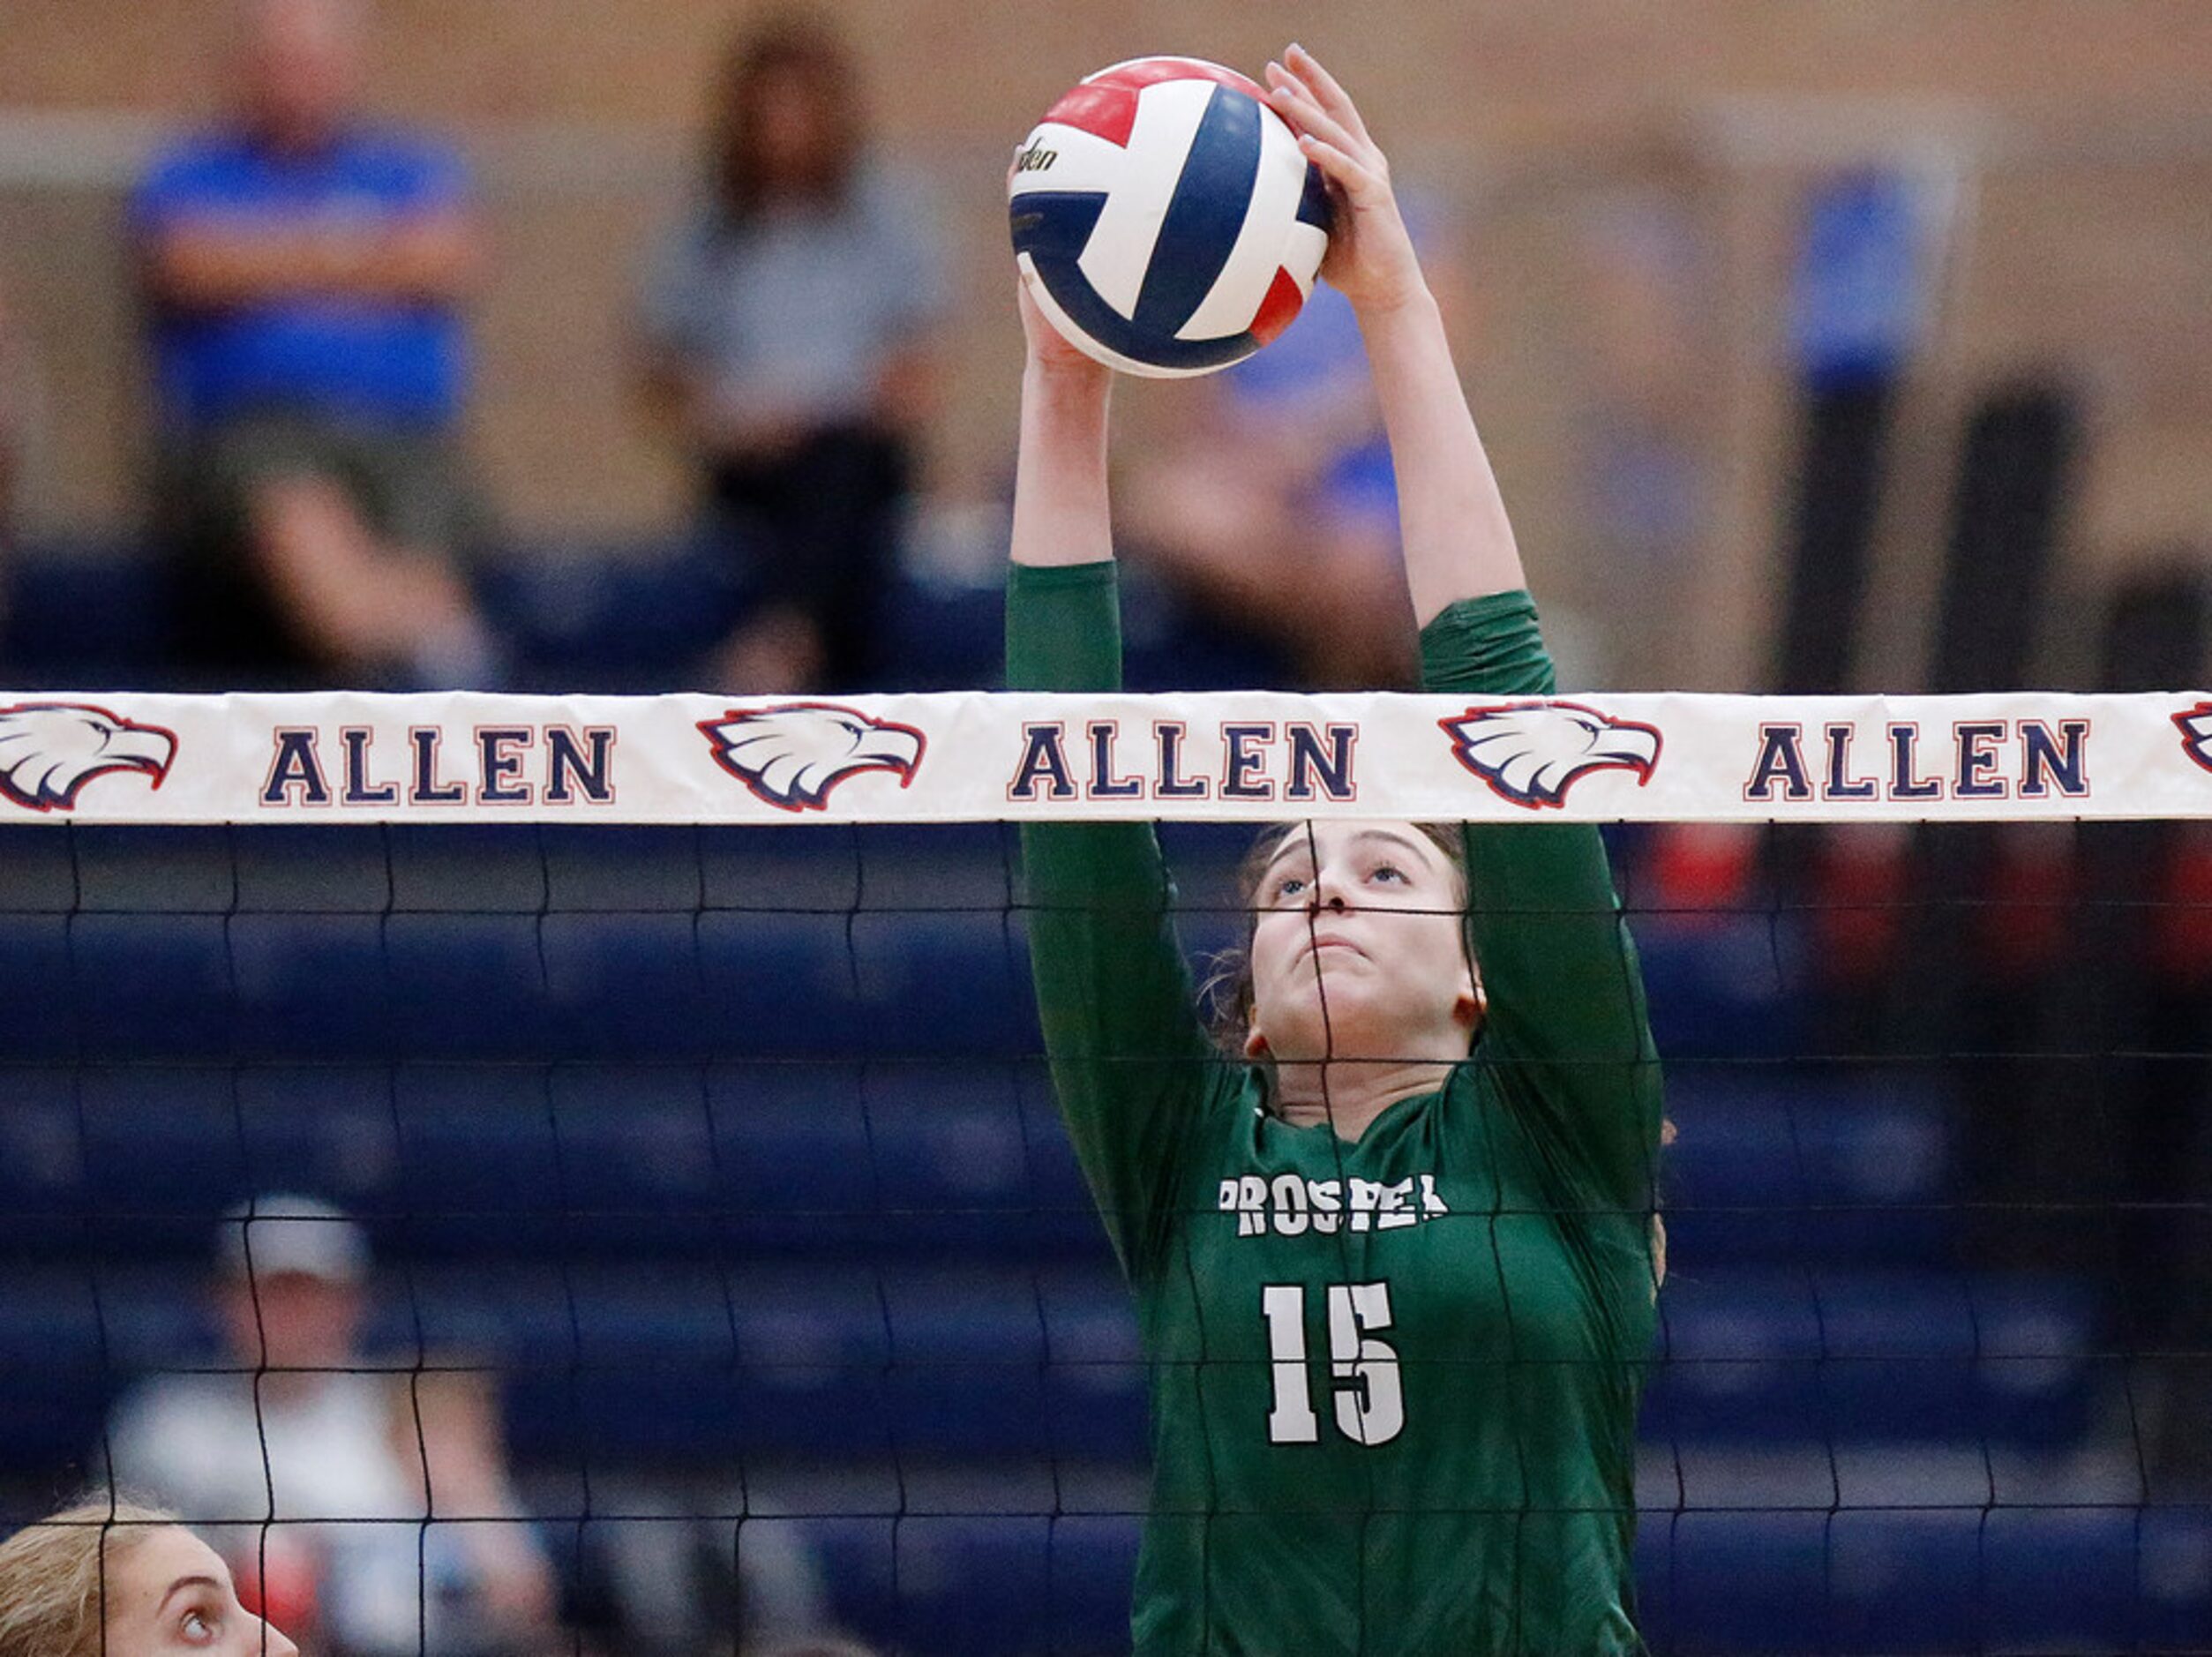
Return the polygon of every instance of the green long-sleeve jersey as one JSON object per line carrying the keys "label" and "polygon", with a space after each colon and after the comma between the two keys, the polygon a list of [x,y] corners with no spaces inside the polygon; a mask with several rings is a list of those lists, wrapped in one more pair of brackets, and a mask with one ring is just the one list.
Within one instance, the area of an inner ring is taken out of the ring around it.
{"label": "green long-sleeve jersey", "polygon": [[[1293,1128],[1270,1113],[1258,1071],[1222,1057],[1203,1031],[1172,921],[1173,889],[1148,825],[1036,824],[1023,832],[1036,992],[1060,1107],[1135,1296],[1151,1383],[1154,1475],[1136,1591],[1134,1640],[1140,1653],[1637,1653],[1632,1583],[1634,1420],[1655,1310],[1650,1226],[1661,1091],[1640,980],[1596,829],[1571,824],[1467,827],[1468,927],[1489,1008],[1475,1050],[1439,1093],[1395,1102],[1352,1143],[1324,1124]],[[1120,679],[1113,566],[1015,569],[1009,598],[1009,683],[1020,689],[1111,690]],[[1549,694],[1553,674],[1526,593],[1457,604],[1423,632],[1424,680],[1430,690],[1489,697]]]}

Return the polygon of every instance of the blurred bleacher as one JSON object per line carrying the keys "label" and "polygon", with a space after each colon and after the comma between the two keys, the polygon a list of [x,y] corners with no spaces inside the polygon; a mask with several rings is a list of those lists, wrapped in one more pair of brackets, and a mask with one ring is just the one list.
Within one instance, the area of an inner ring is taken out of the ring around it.
{"label": "blurred bleacher", "polygon": [[[700,677],[704,662],[743,612],[746,598],[712,551],[682,541],[635,543],[512,543],[476,574],[484,614],[508,652],[508,690],[616,694],[713,688]],[[7,548],[0,569],[0,676],[12,690],[248,688],[208,679],[178,631],[171,577],[152,548],[139,539],[49,536]],[[979,579],[934,570],[926,559],[907,559],[880,599],[879,624],[882,675],[866,690],[950,690],[996,684],[1002,664],[1002,528]],[[1139,567],[1124,577],[1128,682],[1134,686],[1207,689],[1291,681],[1286,661],[1263,641],[1192,613]]]}
{"label": "blurred bleacher", "polygon": [[[13,1268],[0,1308],[0,1456],[23,1509],[72,1481],[118,1389],[147,1370],[218,1358],[201,1295],[213,1215],[250,1191],[322,1192],[367,1220],[383,1267],[377,1350],[393,1363],[484,1361],[505,1370],[512,1447],[541,1512],[574,1516],[620,1488],[633,1512],[721,1512],[797,1528],[820,1552],[839,1616],[859,1633],[912,1653],[1123,1650],[1145,1456],[1143,1380],[1132,1319],[1041,1076],[1006,829],[949,829],[16,828],[0,878],[0,1226]],[[2212,1516],[2147,1509],[2110,1435],[2122,1377],[2103,1346],[2096,1282],[1973,1269],[1958,1256],[1953,1103],[1935,1075],[1893,1061],[1811,1061],[1804,953],[1786,915],[1641,913],[1638,923],[1680,1138],[1668,1176],[1672,1264],[1644,1422],[1640,1590],[1656,1651],[2157,1648],[2212,1622]],[[1194,948],[1218,946],[1239,834],[1170,827]],[[1635,908],[1637,844],[1620,847]]]}

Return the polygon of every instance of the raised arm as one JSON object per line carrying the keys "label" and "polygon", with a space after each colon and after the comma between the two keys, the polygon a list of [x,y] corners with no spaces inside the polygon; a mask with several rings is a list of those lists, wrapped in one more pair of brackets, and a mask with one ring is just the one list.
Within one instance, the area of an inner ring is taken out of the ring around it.
{"label": "raised arm", "polygon": [[[1301,134],[1301,147],[1330,179],[1338,214],[1321,274],[1346,294],[1360,320],[1397,474],[1406,576],[1422,633],[1423,682],[1428,689],[1490,698],[1549,696],[1556,688],[1510,521],[1454,366],[1440,316],[1396,203],[1387,161],[1344,89],[1311,55],[1294,46],[1266,72],[1275,109]],[[1631,1209],[1647,1206],[1660,1131],[1660,1085],[1634,948],[1621,918],[1601,839],[1593,826],[1536,824],[1468,828],[1469,936],[1489,1001],[1488,1046],[1533,1134],[1566,1155],[1603,1202]]]}
{"label": "raised arm", "polygon": [[[1196,1013],[1191,983],[1172,924],[1173,889],[1150,826],[1127,823],[1024,824],[1022,839],[1029,900],[1028,931],[1039,1016],[1061,1108],[1095,1199],[1125,1269],[1139,1276],[1160,1256],[1181,1187],[1185,1149],[1222,1076]],[[1109,373],[1059,340],[1024,293],[1021,302],[1027,340],[1008,598],[1008,685],[1012,689],[1075,691],[1119,688],[1120,647],[1107,500],[1106,436]]]}
{"label": "raised arm", "polygon": [[[1603,1206],[1637,1213],[1650,1207],[1660,1141],[1661,1085],[1635,948],[1616,897],[1602,839],[1593,824],[1467,824],[1468,934],[1489,1003],[1485,1050],[1527,1128],[1541,1144],[1564,1154],[1578,1181]],[[1457,604],[1423,630],[1422,664],[1426,688],[1484,701],[1548,697],[1556,688],[1531,599],[1520,591]]]}
{"label": "raised arm", "polygon": [[1313,56],[1294,44],[1265,71],[1274,109],[1301,134],[1301,149],[1329,179],[1337,215],[1320,274],[1346,295],[1358,317],[1396,470],[1405,566],[1417,620],[1424,626],[1454,602],[1526,586],[1514,535],[1456,372],[1438,305],[1426,281],[1394,193],[1389,164],[1346,93]]}
{"label": "raised arm", "polygon": [[1014,563],[1036,568],[1111,561],[1112,558],[1106,444],[1111,372],[1058,336],[1039,311],[1024,284],[1018,295],[1025,348],[1010,553]]}

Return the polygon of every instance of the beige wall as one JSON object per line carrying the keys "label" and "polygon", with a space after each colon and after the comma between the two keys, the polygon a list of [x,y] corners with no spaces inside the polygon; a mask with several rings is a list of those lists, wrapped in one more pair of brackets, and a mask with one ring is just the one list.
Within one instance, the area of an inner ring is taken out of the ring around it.
{"label": "beige wall", "polygon": [[[1178,49],[1251,64],[1293,35],[1327,54],[1420,131],[1496,138],[1534,126],[1576,127],[1723,87],[1789,93],[1939,92],[2009,106],[2201,109],[2212,67],[2212,12],[2195,0],[1462,0],[1315,4],[1310,0],[1128,0],[1118,6],[1041,6],[1003,0],[850,0],[836,9],[865,49],[891,129],[993,140],[1075,74],[1120,55]],[[594,118],[680,126],[694,85],[739,7],[669,0],[380,0],[381,56],[394,105],[431,117]],[[9,50],[0,56],[0,105],[116,106],[178,111],[199,102],[199,75],[228,0],[9,0]]]}
{"label": "beige wall", "polygon": [[[1919,603],[1956,406],[1971,386],[2019,367],[2056,368],[2092,392],[2099,444],[2080,516],[2085,571],[2155,535],[2212,539],[2212,4],[2198,0],[1495,0],[1377,4],[1179,0],[1079,9],[984,0],[837,7],[864,53],[884,137],[931,176],[953,233],[965,301],[954,340],[953,405],[934,463],[947,490],[977,495],[995,486],[1009,450],[1015,357],[998,178],[1001,153],[1066,81],[1099,64],[1145,50],[1188,49],[1251,67],[1294,34],[1334,60],[1376,116],[1401,171],[1457,206],[1467,281],[1463,364],[1529,545],[1555,595],[1585,614],[1608,678],[1737,685],[1757,681],[1779,476],[1789,444],[1777,312],[1798,181],[1822,161],[1908,146],[1961,159],[1966,205],[1949,306],[1909,433],[1886,602],[1904,620]],[[641,429],[625,391],[620,319],[641,242],[678,199],[704,75],[738,10],[682,0],[381,0],[377,50],[383,105],[460,131],[481,166],[499,245],[499,277],[481,307],[477,448],[501,508],[529,529],[623,536],[677,512],[679,482]],[[120,266],[116,187],[146,136],[213,108],[225,0],[0,0],[0,282],[29,322],[43,409],[27,505],[37,520],[125,521],[142,439],[133,322]],[[1682,617],[1724,620],[1720,649],[1670,649],[1622,593],[1655,581],[1607,551],[1587,522],[1586,419],[1621,348],[1595,339],[1622,314],[1590,264],[1587,229],[1623,200],[1664,203],[1704,239],[1699,312],[1649,319],[1669,339],[1634,371],[1706,456],[1709,522],[1694,566],[1661,573]],[[1161,393],[1146,386],[1125,400],[1130,441],[1140,441]],[[1911,645],[1893,644],[1885,677],[1911,673]]]}

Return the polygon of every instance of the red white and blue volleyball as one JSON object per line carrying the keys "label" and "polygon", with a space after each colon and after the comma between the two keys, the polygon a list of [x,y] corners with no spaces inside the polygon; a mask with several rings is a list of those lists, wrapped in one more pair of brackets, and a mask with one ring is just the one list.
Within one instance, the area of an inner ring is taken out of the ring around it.
{"label": "red white and blue volleyball", "polygon": [[1306,161],[1289,126],[1266,105],[1264,90],[1248,76],[1196,57],[1150,56],[1118,64],[1086,78],[1054,105],[1017,152],[1009,184],[1009,216],[1018,265],[1036,304],[1058,331],[1092,358],[1121,371],[1158,378],[1189,377],[1221,369],[1258,349],[1290,325],[1309,294],[1327,242],[1330,212],[1321,172]]}

